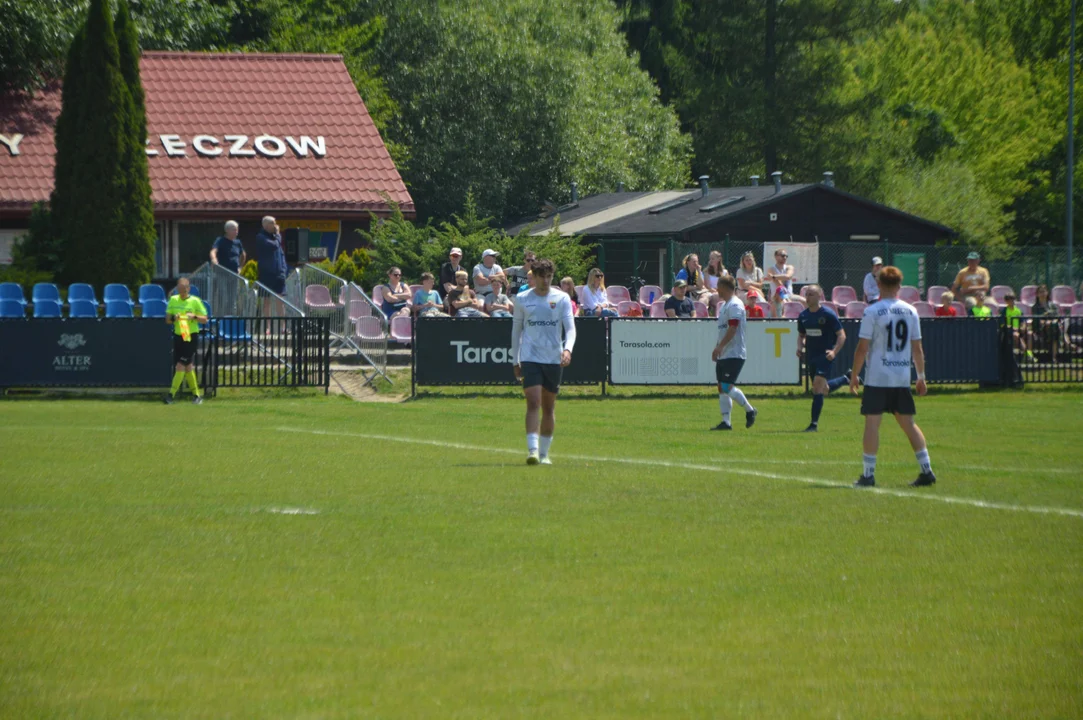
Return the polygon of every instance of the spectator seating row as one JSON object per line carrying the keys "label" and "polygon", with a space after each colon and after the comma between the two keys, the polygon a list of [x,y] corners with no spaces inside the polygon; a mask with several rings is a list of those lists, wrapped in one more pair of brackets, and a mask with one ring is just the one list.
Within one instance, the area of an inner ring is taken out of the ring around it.
{"label": "spectator seating row", "polygon": [[[1083,299],[1077,297],[1072,287],[1065,285],[1057,285],[1050,290],[1050,300],[1064,312]],[[854,287],[843,285],[833,287],[831,300],[840,307],[845,307],[850,303],[859,300]],[[987,302],[990,306],[995,305],[1002,309],[1006,305],[1005,296],[1015,291],[1009,286],[1003,284],[991,287]],[[942,305],[942,295],[949,291],[948,287],[940,285],[929,286],[925,301],[936,307]],[[913,286],[904,286],[900,289],[899,298],[912,305],[922,301],[920,290]],[[1034,305],[1036,299],[1037,285],[1025,285],[1016,296],[1020,304]],[[800,289],[800,294],[805,297],[808,285]]]}
{"label": "spectator seating row", "polygon": [[[144,284],[138,289],[137,301],[133,301],[128,287],[122,284],[113,283],[105,286],[103,300],[105,304],[112,302],[126,303],[131,306],[142,305],[149,301],[167,301],[166,293],[162,286],[154,284]],[[38,283],[33,286],[31,296],[31,304],[50,301],[63,305],[58,286],[53,283]],[[94,287],[86,283],[73,283],[68,288],[67,304],[78,301],[99,306]],[[27,303],[21,285],[11,282],[0,283],[0,301],[16,302],[25,307]],[[200,296],[199,288],[192,284],[191,289],[192,294]]]}
{"label": "spectator seating row", "polygon": [[[39,299],[33,303],[32,318],[64,318],[63,307],[58,301],[50,299]],[[99,306],[94,302],[83,299],[76,299],[69,302],[67,318],[99,318]],[[135,318],[134,304],[120,300],[107,300],[104,304],[106,318]],[[141,318],[166,318],[167,303],[166,299],[146,299],[141,305]],[[26,317],[26,306],[13,300],[0,300],[0,318],[15,319]],[[203,301],[210,317],[211,309],[209,301]]]}

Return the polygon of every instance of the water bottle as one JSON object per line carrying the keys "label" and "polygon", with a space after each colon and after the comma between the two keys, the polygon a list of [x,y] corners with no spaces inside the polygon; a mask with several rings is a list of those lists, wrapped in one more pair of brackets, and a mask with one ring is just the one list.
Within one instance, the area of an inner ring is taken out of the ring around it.
{"label": "water bottle", "polygon": [[649,304],[653,304],[655,298],[655,294],[652,290],[649,295]]}

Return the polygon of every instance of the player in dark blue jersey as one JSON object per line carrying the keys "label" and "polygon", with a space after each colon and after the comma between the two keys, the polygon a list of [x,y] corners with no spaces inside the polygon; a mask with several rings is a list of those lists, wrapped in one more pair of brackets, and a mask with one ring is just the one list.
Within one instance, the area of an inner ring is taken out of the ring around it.
{"label": "player in dark blue jersey", "polygon": [[813,395],[811,423],[804,432],[816,432],[825,397],[829,392],[849,384],[851,378],[847,375],[828,380],[827,376],[834,360],[845,344],[846,336],[838,317],[835,313],[822,306],[823,291],[817,284],[805,289],[808,308],[800,313],[798,320],[798,357],[806,357],[806,366],[813,383]]}

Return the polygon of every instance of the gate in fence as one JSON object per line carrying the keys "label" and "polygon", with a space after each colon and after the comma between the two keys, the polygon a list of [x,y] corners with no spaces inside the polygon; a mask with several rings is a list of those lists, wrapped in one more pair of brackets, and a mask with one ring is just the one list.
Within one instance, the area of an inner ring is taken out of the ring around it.
{"label": "gate in fence", "polygon": [[331,336],[329,319],[325,317],[223,317],[212,319],[201,338],[202,385],[212,396],[219,387],[306,387],[323,388],[327,393],[330,383],[330,354]]}

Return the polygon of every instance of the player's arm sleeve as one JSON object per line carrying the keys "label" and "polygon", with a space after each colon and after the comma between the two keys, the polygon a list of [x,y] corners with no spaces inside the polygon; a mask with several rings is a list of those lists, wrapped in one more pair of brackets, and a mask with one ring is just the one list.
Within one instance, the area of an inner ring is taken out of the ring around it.
{"label": "player's arm sleeve", "polygon": [[576,339],[576,330],[574,318],[571,308],[571,303],[570,298],[566,298],[563,303],[562,321],[565,333],[564,350],[572,353]]}
{"label": "player's arm sleeve", "polygon": [[922,340],[921,329],[921,323],[920,318],[915,312],[911,316],[911,340]]}
{"label": "player's arm sleeve", "polygon": [[862,318],[859,331],[859,338],[862,339],[871,340],[873,336],[874,325],[873,316],[867,309],[863,315]]}
{"label": "player's arm sleeve", "polygon": [[515,304],[513,311],[512,338],[512,344],[511,348],[513,361],[515,364],[519,364],[519,358],[521,338],[524,322],[525,312],[521,304]]}
{"label": "player's arm sleeve", "polygon": [[806,335],[806,330],[803,322],[799,317],[797,324],[798,334],[802,336]]}

